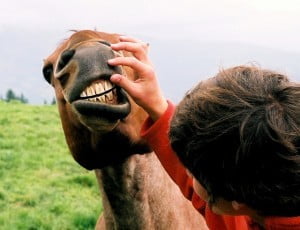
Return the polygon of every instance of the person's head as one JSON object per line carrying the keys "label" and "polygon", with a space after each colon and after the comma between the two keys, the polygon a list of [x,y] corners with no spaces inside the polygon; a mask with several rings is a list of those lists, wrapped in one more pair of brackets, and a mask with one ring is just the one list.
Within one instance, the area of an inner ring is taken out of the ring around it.
{"label": "person's head", "polygon": [[209,198],[209,202],[212,206],[219,198],[245,204],[263,216],[300,216],[300,157],[299,153],[300,143],[300,85],[289,81],[287,77],[281,74],[251,66],[239,66],[221,71],[214,77],[199,84],[187,94],[179,104],[171,121],[170,134],[171,145],[181,161],[206,190]]}

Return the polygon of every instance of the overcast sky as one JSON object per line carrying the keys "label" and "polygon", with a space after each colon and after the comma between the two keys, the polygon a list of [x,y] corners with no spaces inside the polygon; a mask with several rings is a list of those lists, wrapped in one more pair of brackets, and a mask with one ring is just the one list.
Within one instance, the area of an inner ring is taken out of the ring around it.
{"label": "overcast sky", "polygon": [[[46,30],[50,31],[54,30],[63,34],[67,29],[98,28],[105,31],[132,32],[136,26],[143,25],[144,29],[135,33],[171,39],[184,38],[191,35],[198,39],[234,40],[272,46],[283,46],[287,49],[293,49],[300,50],[298,43],[300,39],[300,0],[294,0],[180,0],[74,0],[70,1],[52,0],[10,0],[1,2],[0,27],[0,32],[13,28]],[[151,28],[160,30],[154,34]]]}
{"label": "overcast sky", "polygon": [[[28,66],[22,67],[28,58],[29,53],[35,58],[42,58],[46,56],[53,50],[60,40],[68,36],[68,29],[96,29],[109,32],[114,32],[132,35],[151,41],[151,39],[169,40],[234,42],[252,44],[292,52],[300,53],[300,0],[162,0],[74,0],[70,1],[56,0],[10,0],[1,2],[0,13],[0,62],[0,96],[5,88],[11,87],[12,81],[6,79],[4,74],[8,72],[13,76],[15,71],[27,71]],[[17,51],[21,49],[17,46],[28,46],[26,53],[19,53],[20,57],[8,57],[12,54],[16,55]],[[35,68],[40,72],[40,61]],[[17,65],[14,69],[12,65]]]}

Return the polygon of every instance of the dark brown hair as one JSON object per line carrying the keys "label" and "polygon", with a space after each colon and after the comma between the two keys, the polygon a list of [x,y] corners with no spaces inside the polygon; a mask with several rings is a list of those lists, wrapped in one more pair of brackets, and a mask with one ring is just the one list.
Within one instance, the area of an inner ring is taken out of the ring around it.
{"label": "dark brown hair", "polygon": [[195,177],[207,190],[211,198],[211,202],[220,197],[230,201],[235,200],[248,205],[263,215],[295,216],[300,215],[300,158],[299,154],[300,140],[300,85],[289,81],[287,77],[281,74],[251,66],[240,66],[220,71],[215,77],[199,84],[187,94],[178,106],[171,122],[170,133],[171,145],[183,163],[192,173]]}

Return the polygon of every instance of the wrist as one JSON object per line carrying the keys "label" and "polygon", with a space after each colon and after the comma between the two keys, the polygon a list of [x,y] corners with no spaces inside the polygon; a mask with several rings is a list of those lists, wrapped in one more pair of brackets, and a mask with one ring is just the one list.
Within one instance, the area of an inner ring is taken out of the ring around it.
{"label": "wrist", "polygon": [[168,107],[168,103],[166,99],[165,98],[161,98],[161,99],[155,102],[155,106],[152,107],[146,110],[146,111],[149,115],[152,120],[153,121],[155,122],[157,120],[164,114]]}

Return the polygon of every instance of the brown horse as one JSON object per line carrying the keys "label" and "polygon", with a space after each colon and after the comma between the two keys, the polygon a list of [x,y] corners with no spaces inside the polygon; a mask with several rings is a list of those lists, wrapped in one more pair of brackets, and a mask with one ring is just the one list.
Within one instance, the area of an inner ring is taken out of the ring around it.
{"label": "brown horse", "polygon": [[67,143],[74,158],[80,165],[90,170],[94,169],[100,186],[104,211],[97,224],[97,229],[180,229],[207,229],[203,218],[182,195],[178,188],[171,180],[162,167],[154,154],[140,137],[139,133],[142,123],[146,117],[146,113],[138,106],[132,100],[123,90],[113,85],[109,80],[110,76],[115,73],[121,73],[126,74],[128,78],[133,79],[137,76],[129,67],[112,67],[107,64],[107,60],[118,55],[131,55],[125,52],[121,53],[112,51],[109,44],[118,42],[119,35],[85,30],[76,32],[68,39],[63,42],[44,62],[43,73],[46,80],[54,87],[61,120]]}

